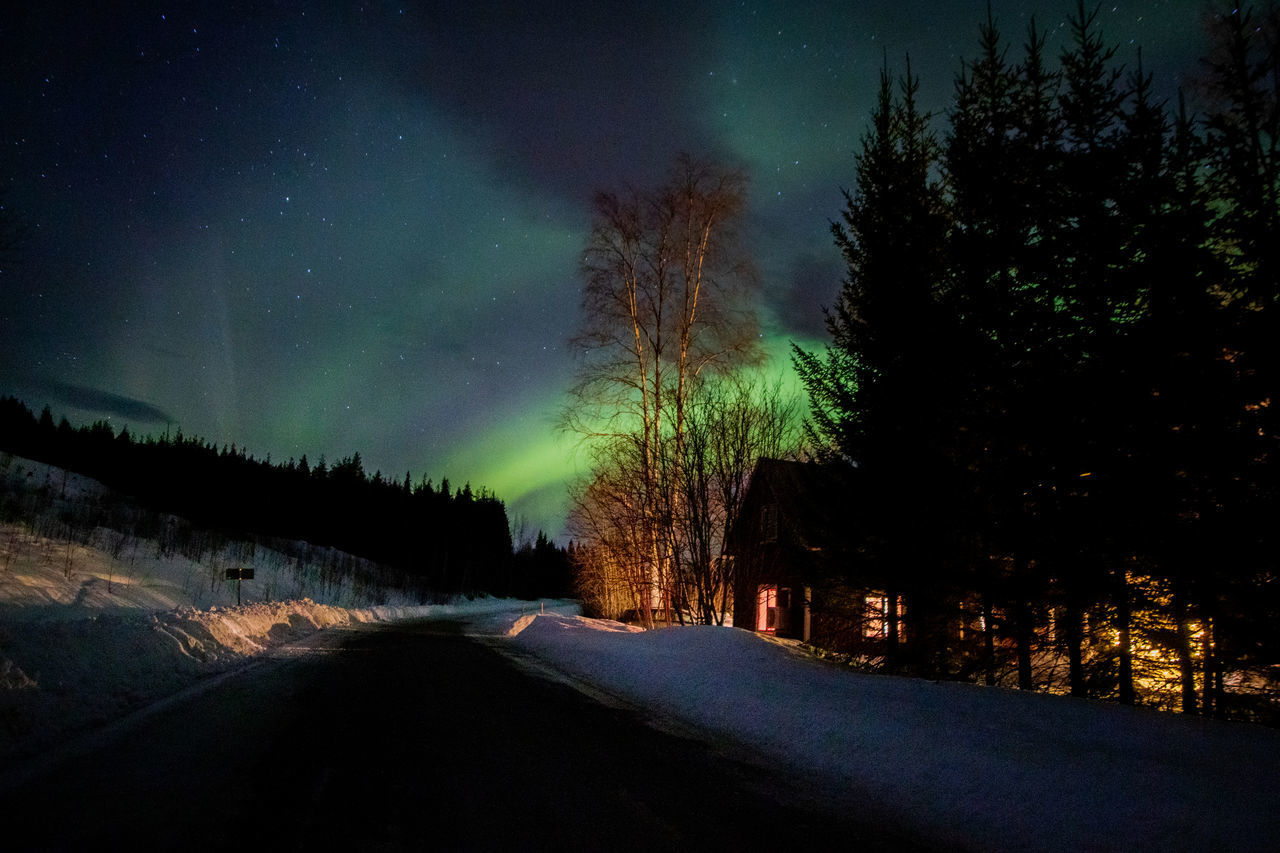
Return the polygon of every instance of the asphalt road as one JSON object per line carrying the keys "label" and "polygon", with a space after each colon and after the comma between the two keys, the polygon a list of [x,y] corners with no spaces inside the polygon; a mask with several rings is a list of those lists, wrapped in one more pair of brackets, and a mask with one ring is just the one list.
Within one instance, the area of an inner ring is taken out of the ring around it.
{"label": "asphalt road", "polygon": [[865,826],[848,808],[831,815],[779,773],[740,760],[722,747],[658,730],[634,710],[603,704],[558,681],[534,676],[448,622],[424,622],[324,633],[307,644],[119,728],[3,797],[0,845],[9,850],[724,850],[781,849],[902,850],[912,846],[879,828]]}

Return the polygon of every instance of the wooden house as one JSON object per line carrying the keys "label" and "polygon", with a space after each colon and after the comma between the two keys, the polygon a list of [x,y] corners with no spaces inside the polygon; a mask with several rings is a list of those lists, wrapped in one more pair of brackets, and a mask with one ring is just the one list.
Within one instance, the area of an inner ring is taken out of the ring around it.
{"label": "wooden house", "polygon": [[736,524],[729,535],[727,552],[734,561],[734,626],[808,642],[826,649],[859,655],[873,661],[910,637],[908,613],[901,597],[887,593],[882,572],[871,571],[861,550],[869,532],[862,528],[870,514],[856,468],[848,465],[761,459],[755,468]]}
{"label": "wooden house", "polygon": [[815,589],[820,596],[832,578],[844,577],[851,554],[853,471],[849,466],[762,459],[754,469],[737,523],[730,532],[728,551],[734,561],[734,625],[780,636],[809,641],[814,633],[813,608]]}

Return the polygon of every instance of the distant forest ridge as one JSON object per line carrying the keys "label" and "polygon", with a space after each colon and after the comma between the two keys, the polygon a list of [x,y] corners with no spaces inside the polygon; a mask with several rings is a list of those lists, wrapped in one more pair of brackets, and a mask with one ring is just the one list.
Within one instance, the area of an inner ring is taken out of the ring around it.
{"label": "distant forest ridge", "polygon": [[313,466],[306,457],[277,464],[256,459],[234,445],[222,448],[198,438],[182,435],[136,438],[124,427],[117,431],[105,420],[75,429],[64,416],[56,423],[47,405],[38,418],[22,401],[0,396],[0,450],[86,475],[154,510],[176,514],[196,523],[230,533],[298,539],[335,548],[399,569],[440,594],[476,592],[523,597],[563,595],[568,592],[568,555],[541,536],[515,553],[504,503],[485,489],[473,493],[469,483],[454,490],[446,477],[436,486],[424,476],[419,483],[366,474],[359,452],[330,465],[322,457]]}

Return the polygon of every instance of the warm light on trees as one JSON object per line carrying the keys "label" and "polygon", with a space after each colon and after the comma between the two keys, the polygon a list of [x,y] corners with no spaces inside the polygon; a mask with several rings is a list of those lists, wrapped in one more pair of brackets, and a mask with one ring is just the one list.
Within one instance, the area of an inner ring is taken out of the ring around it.
{"label": "warm light on trees", "polygon": [[733,456],[759,445],[778,446],[776,435],[766,430],[737,448],[725,444],[735,428],[782,414],[783,404],[759,399],[765,388],[729,378],[759,360],[757,322],[751,309],[752,265],[736,234],[745,206],[745,181],[741,173],[683,156],[678,158],[666,182],[657,189],[598,194],[596,219],[584,258],[583,318],[574,344],[582,358],[564,424],[586,441],[592,472],[574,491],[571,530],[584,549],[579,559],[584,584],[611,577],[625,589],[629,607],[646,626],[657,609],[669,618],[720,621],[728,591],[718,569],[724,525],[732,512],[732,499],[726,505],[723,490],[737,488],[753,463]]}

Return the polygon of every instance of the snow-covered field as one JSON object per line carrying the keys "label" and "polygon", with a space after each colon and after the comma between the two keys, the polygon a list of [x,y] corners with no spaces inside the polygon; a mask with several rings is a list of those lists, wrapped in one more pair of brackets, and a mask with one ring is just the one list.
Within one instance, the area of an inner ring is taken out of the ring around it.
{"label": "snow-covered field", "polygon": [[[261,549],[251,556],[259,574],[244,584],[245,606],[234,606],[234,584],[218,580],[218,569],[245,555],[211,554],[201,561],[156,556],[152,543],[134,543],[132,555],[110,544],[82,546],[36,536],[28,529],[0,526],[0,768],[220,673],[250,663],[265,650],[295,641],[316,631],[401,618],[444,617],[468,620],[470,633],[516,659],[562,674],[596,695],[603,693],[644,709],[653,719],[725,741],[805,780],[814,794],[862,815],[914,831],[944,849],[1078,851],[1280,851],[1280,730],[1188,718],[1060,697],[856,673],[802,654],[794,645],[730,628],[686,627],[646,633],[614,622],[584,619],[570,602],[533,603],[488,599],[422,606],[316,579],[310,567]],[[299,589],[315,591],[316,598],[277,599]]]}

